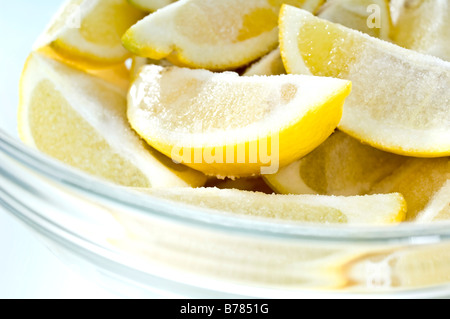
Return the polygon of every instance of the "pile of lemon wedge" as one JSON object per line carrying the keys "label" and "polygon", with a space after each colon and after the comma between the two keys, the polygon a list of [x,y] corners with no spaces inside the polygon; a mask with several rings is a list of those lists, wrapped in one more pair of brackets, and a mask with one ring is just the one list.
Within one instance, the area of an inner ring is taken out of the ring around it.
{"label": "pile of lemon wedge", "polygon": [[448,220],[450,213],[450,66],[449,1],[327,0],[71,0],[61,8],[37,41],[25,65],[21,79],[18,130],[24,143],[80,171],[148,195],[217,213],[307,224],[394,225],[407,222],[422,223]]}

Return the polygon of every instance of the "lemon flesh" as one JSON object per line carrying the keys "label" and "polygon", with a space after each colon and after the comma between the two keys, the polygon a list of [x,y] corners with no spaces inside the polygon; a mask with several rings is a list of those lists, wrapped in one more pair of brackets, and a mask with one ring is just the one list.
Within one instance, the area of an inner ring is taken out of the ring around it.
{"label": "lemon flesh", "polygon": [[283,61],[288,72],[296,74],[295,63],[300,57],[314,75],[328,76],[351,80],[353,84],[353,91],[345,103],[343,117],[339,127],[344,132],[377,148],[402,155],[421,157],[438,157],[450,155],[450,112],[448,112],[448,102],[450,98],[450,63],[431,56],[421,54],[369,36],[362,33],[316,17],[306,11],[285,5],[282,9],[280,16],[280,44]]}
{"label": "lemon flesh", "polygon": [[216,213],[225,214],[230,214],[268,219],[274,221],[291,221],[303,223],[328,224],[366,225],[380,225],[395,224],[402,221],[405,216],[406,206],[403,197],[399,194],[345,197],[341,197],[306,195],[288,195],[268,194],[228,189],[209,188],[183,189],[172,188],[163,191],[153,190],[145,191],[150,195],[191,206],[209,210]]}
{"label": "lemon flesh", "polygon": [[214,70],[222,70],[233,69],[244,66],[268,53],[278,46],[278,17],[280,6],[284,2],[300,7],[304,5],[310,8],[320,5],[321,1],[291,0],[287,1],[275,0],[231,0],[227,1],[217,0],[185,0],[176,2],[152,14],[140,21],[128,30],[123,38],[123,44],[128,50],[137,55],[154,59],[166,58],[175,65]]}
{"label": "lemon flesh", "polygon": [[277,49],[263,57],[258,61],[254,63],[248,68],[246,70],[243,75],[245,76],[260,75],[268,75],[266,76],[275,75],[279,75],[286,74],[286,70],[285,70],[283,62],[281,58],[281,54],[279,49]]}
{"label": "lemon flesh", "polygon": [[307,154],[324,141],[333,132],[340,120],[343,102],[351,90],[351,82],[342,80],[322,77],[293,75],[241,77],[235,72],[215,73],[205,70],[197,70],[174,67],[165,68],[153,65],[143,67],[131,87],[128,98],[128,117],[129,121],[138,134],[159,151],[177,161],[183,163],[208,175],[226,177],[243,177],[276,172],[279,168]]}
{"label": "lemon flesh", "polygon": [[201,186],[207,181],[203,175],[186,167],[177,165],[146,145],[129,127],[126,116],[126,91],[103,80],[36,53],[32,53],[27,62],[22,75],[20,89],[20,100],[18,120],[20,137],[27,144],[71,166],[98,177],[120,185],[135,187]]}
{"label": "lemon flesh", "polygon": [[342,132],[338,131],[308,155],[282,169],[276,174],[263,176],[270,187],[275,191],[282,194],[312,194],[350,196],[372,194],[402,193],[406,201],[408,210],[405,220],[411,222],[429,222],[448,219],[449,200],[448,185],[450,178],[450,162],[448,157],[431,159],[407,157],[381,151],[361,143]]}

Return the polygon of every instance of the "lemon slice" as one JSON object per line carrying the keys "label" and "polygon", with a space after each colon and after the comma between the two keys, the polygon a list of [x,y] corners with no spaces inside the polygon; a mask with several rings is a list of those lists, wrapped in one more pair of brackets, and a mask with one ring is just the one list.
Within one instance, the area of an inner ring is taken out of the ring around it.
{"label": "lemon slice", "polygon": [[375,147],[397,154],[421,157],[437,157],[450,155],[450,112],[448,112],[448,102],[450,98],[450,63],[431,56],[421,54],[369,36],[362,33],[316,17],[306,11],[286,5],[280,11],[280,46],[283,60],[288,72],[296,73],[295,64],[301,58],[314,75],[337,77],[353,81],[353,92],[346,101],[343,116],[339,128],[350,135]]}
{"label": "lemon slice", "polygon": [[135,187],[202,186],[206,181],[203,175],[186,167],[178,165],[148,147],[129,127],[126,117],[126,91],[103,80],[36,53],[32,53],[27,62],[21,80],[18,124],[21,139],[27,144],[67,164],[94,175],[121,185]]}
{"label": "lemon slice", "polygon": [[129,3],[139,9],[148,12],[153,12],[158,10],[166,6],[167,6],[176,1],[177,0],[128,0]]}
{"label": "lemon slice", "polygon": [[[391,175],[374,185],[369,193],[373,194],[399,192],[404,196],[408,206],[408,212],[406,218],[407,221],[414,221],[421,215],[432,216],[431,209],[436,216],[443,209],[436,209],[437,205],[442,205],[439,193],[442,188],[444,193],[448,189],[443,187],[450,178],[450,158],[445,157],[434,159],[417,159],[415,158],[409,159]],[[450,197],[446,196],[447,204]],[[424,214],[424,210],[430,211]],[[424,220],[430,218],[424,216]]]}
{"label": "lemon slice", "polygon": [[406,207],[403,197],[399,194],[345,197],[306,195],[288,195],[268,194],[228,189],[208,188],[184,189],[172,188],[166,190],[158,191],[157,189],[146,192],[153,196],[194,206],[213,210],[217,213],[233,214],[263,218],[267,218],[280,221],[289,221],[328,224],[356,224],[377,225],[394,224],[402,221],[405,215]]}
{"label": "lemon slice", "polygon": [[144,66],[149,64],[149,62],[147,58],[137,57],[139,56],[133,56],[132,59],[132,61],[130,69],[130,77],[131,81],[133,81],[139,73],[141,68]]}
{"label": "lemon slice", "polygon": [[392,28],[392,24],[390,12],[389,1],[387,0],[329,0],[320,10],[317,15],[320,18],[328,20],[332,22],[341,24],[345,26],[365,33],[371,36],[386,40],[390,40],[390,33]]}
{"label": "lemon slice", "polygon": [[450,2],[447,0],[404,0],[398,10],[398,17],[393,34],[393,41],[403,47],[439,57],[450,62]]}
{"label": "lemon slice", "polygon": [[421,223],[433,222],[440,221],[450,221],[450,179],[447,179],[443,186],[436,192],[423,210],[417,214],[415,221]]}
{"label": "lemon slice", "polygon": [[71,0],[64,4],[54,17],[45,31],[34,45],[34,49],[37,50],[48,45],[60,54],[81,64],[97,67],[101,67],[122,62],[131,54],[122,46],[121,37],[129,27],[145,16],[142,12],[129,5],[126,0]]}
{"label": "lemon slice", "polygon": [[131,87],[128,100],[128,119],[134,129],[151,145],[176,161],[183,163],[208,175],[224,177],[243,177],[276,172],[279,168],[308,153],[320,144],[333,132],[341,117],[342,105],[351,90],[351,82],[332,78],[297,75],[263,76],[241,77],[235,72],[216,73],[205,70],[198,70],[174,67],[165,68],[154,65],[143,67]]}
{"label": "lemon slice", "polygon": [[286,74],[286,71],[284,67],[283,62],[281,58],[281,54],[279,49],[277,49],[263,57],[258,61],[254,63],[244,72],[243,76],[262,75],[268,75],[266,76],[275,75],[279,75]]}
{"label": "lemon slice", "polygon": [[362,143],[342,132],[337,131],[322,144],[308,155],[282,169],[276,174],[264,176],[269,185],[278,193],[289,194],[305,194],[338,195],[350,196],[367,194],[376,184],[393,173],[397,169],[408,160],[408,158],[378,150]]}
{"label": "lemon slice", "polygon": [[[123,37],[123,45],[134,54],[158,60],[164,58],[179,66],[187,66],[193,68],[204,68],[212,70],[220,70],[233,69],[244,66],[268,53],[276,48],[278,44],[278,15],[281,4],[287,1],[277,0],[224,0],[183,0],[174,3],[150,15],[129,29]],[[323,1],[290,0],[286,2],[296,6],[304,5],[310,7],[319,6]]]}

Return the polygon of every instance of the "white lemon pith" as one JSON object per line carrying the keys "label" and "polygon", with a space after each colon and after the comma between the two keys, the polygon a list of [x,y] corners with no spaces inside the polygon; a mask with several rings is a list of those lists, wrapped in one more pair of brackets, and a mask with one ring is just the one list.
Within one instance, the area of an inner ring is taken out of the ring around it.
{"label": "white lemon pith", "polygon": [[21,79],[19,116],[18,120],[20,135],[25,143],[67,164],[94,175],[121,185],[136,187],[201,186],[207,181],[202,174],[181,166],[177,166],[168,159],[148,147],[129,127],[126,117],[126,91],[119,88],[103,80],[87,74],[44,56],[34,53],[28,59]]}
{"label": "white lemon pith", "polygon": [[450,155],[450,112],[448,112],[448,102],[450,98],[450,63],[431,56],[421,54],[369,36],[362,33],[316,17],[305,11],[287,5],[282,8],[280,15],[280,46],[284,63],[289,73],[296,73],[295,64],[298,59],[302,59],[314,75],[331,76],[351,80],[353,84],[353,91],[345,103],[343,117],[339,127],[344,132],[377,148],[402,155],[421,157],[438,157]]}
{"label": "white lemon pith", "polygon": [[[294,75],[240,77],[236,72],[215,73],[204,70],[196,70],[174,67],[165,68],[153,65],[143,67],[132,85],[128,99],[128,118],[133,128],[152,146],[173,159],[209,175],[228,177],[241,177],[258,175],[266,168],[272,172],[311,151],[331,135],[340,120],[343,102],[350,92],[351,82],[337,79]],[[264,155],[270,157],[267,163]]]}

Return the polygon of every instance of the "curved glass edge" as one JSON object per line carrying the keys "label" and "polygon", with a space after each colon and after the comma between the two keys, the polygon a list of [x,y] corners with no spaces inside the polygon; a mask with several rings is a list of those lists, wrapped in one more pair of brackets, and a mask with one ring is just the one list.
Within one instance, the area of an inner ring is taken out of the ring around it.
{"label": "curved glass edge", "polygon": [[404,244],[413,243],[436,243],[450,239],[450,223],[444,222],[433,224],[420,224],[406,223],[398,225],[385,227],[362,227],[311,225],[303,225],[292,223],[281,223],[270,221],[244,218],[228,215],[212,214],[206,210],[196,209],[176,203],[131,191],[119,186],[103,181],[84,173],[71,168],[21,143],[0,129],[0,151],[12,159],[51,180],[94,199],[100,199],[114,205],[118,205],[124,208],[131,208],[135,211],[144,214],[149,214],[175,222],[201,227],[207,227],[231,233],[268,237],[274,237],[278,239],[284,239],[320,241],[347,242]]}
{"label": "curved glass edge", "polygon": [[[76,241],[46,228],[38,221],[21,211],[12,212],[19,217],[23,222],[46,240],[50,240],[50,248],[56,244],[58,248],[56,256],[69,264],[77,264],[78,271],[83,272],[88,269],[86,276],[97,282],[106,286],[111,290],[126,297],[145,297],[152,296],[174,298],[205,298],[245,298],[250,296],[257,298],[272,298],[275,294],[279,298],[338,298],[342,299],[387,298],[408,298],[412,299],[423,298],[449,298],[450,285],[446,284],[428,288],[380,293],[372,292],[361,293],[337,291],[312,291],[300,290],[284,292],[276,289],[243,286],[236,284],[225,285],[219,282],[213,285],[199,281],[195,286],[187,282],[174,281],[170,277],[160,276],[137,269],[122,260],[117,260],[113,252],[107,252],[99,247],[81,245]],[[11,205],[10,209],[17,210]],[[93,265],[96,271],[92,271]],[[123,289],[127,289],[125,295]]]}

